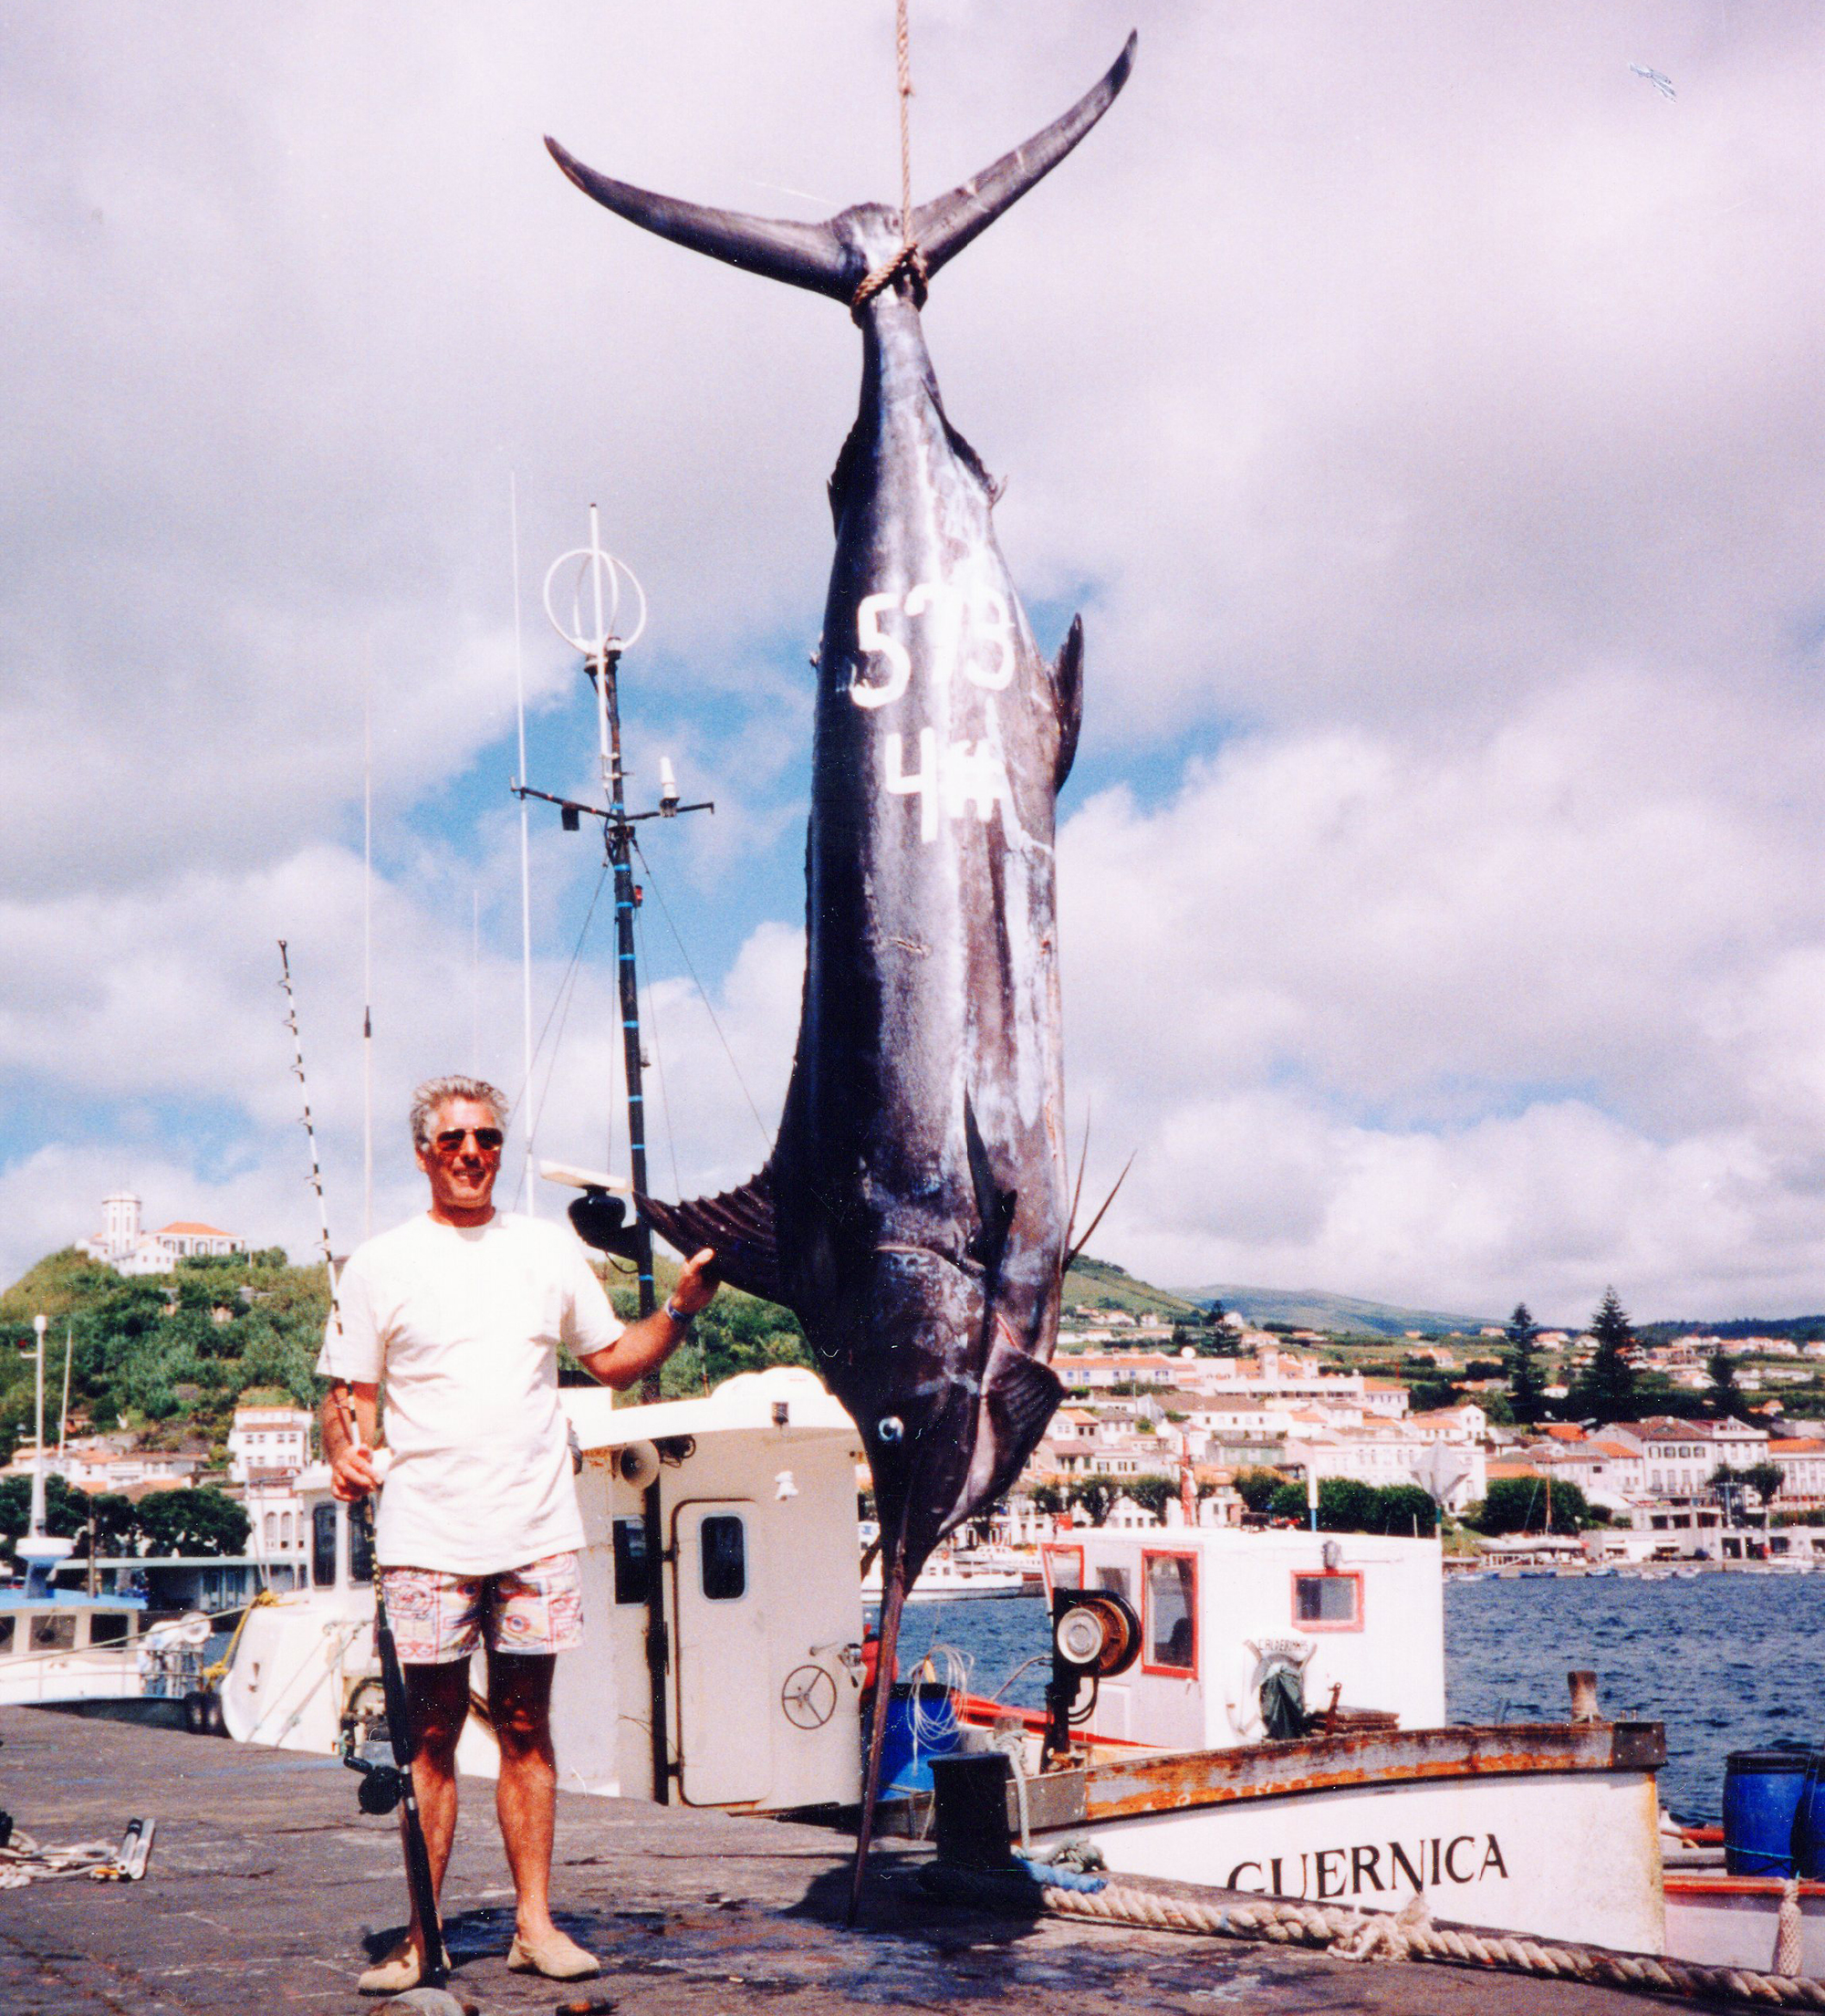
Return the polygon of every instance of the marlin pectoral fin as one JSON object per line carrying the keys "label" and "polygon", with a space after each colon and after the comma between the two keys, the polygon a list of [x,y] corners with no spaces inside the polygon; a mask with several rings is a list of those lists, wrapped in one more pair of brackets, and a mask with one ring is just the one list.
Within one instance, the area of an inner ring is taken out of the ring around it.
{"label": "marlin pectoral fin", "polygon": [[991,1287],[996,1277],[1013,1220],[1018,1193],[999,1187],[968,1096],[965,1092],[964,1106],[965,1147],[979,1221],[978,1229],[969,1242],[969,1252],[983,1267]]}
{"label": "marlin pectoral fin", "polygon": [[667,1205],[641,1195],[635,1201],[647,1222],[683,1255],[688,1256],[707,1246],[715,1251],[717,1274],[729,1285],[768,1300],[781,1300],[772,1196],[767,1173],[764,1170],[749,1183],[713,1197]]}
{"label": "marlin pectoral fin", "polygon": [[1048,128],[951,193],[914,210],[912,235],[921,249],[928,276],[934,274],[1072,151],[1106,111],[1125,83],[1132,65],[1138,37],[1132,32],[1112,68],[1078,103]]}
{"label": "marlin pectoral fin", "polygon": [[1063,1385],[1051,1368],[1020,1349],[999,1321],[984,1375],[975,1441],[964,1506],[956,1520],[1000,1497],[1013,1485],[1063,1396]]}
{"label": "marlin pectoral fin", "polygon": [[1059,741],[1054,773],[1055,789],[1061,790],[1073,767],[1081,727],[1082,713],[1083,632],[1080,615],[1074,617],[1066,639],[1050,671],[1054,701],[1058,719]]}
{"label": "marlin pectoral fin", "polygon": [[861,268],[828,225],[766,219],[704,206],[654,193],[600,174],[575,159],[563,146],[547,135],[546,145],[563,172],[584,193],[625,219],[661,236],[748,271],[847,301],[861,277]]}

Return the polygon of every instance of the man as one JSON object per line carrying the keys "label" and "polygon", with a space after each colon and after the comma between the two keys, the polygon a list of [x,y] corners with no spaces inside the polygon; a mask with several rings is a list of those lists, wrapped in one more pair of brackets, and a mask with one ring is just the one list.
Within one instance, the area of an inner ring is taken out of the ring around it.
{"label": "man", "polygon": [[[434,1880],[441,1886],[457,1817],[454,1751],[469,1709],[469,1658],[486,1641],[489,1715],[501,1749],[496,1809],[518,1902],[509,1967],[568,1980],[598,1971],[598,1961],[552,1924],[548,1899],[557,1787],[548,1715],[554,1656],[582,1643],[578,1551],[584,1542],[556,1369],[560,1341],[596,1378],[623,1389],[664,1361],[716,1291],[709,1249],[688,1261],[663,1309],[622,1328],[580,1246],[566,1226],[495,1213],[492,1202],[508,1112],[500,1092],[480,1080],[446,1076],[419,1087],[411,1112],[414,1147],[431,1190],[429,1212],[360,1247],[345,1266],[318,1373],[333,1382],[322,1409],[323,1445],[337,1497],[355,1501],[386,1480],[378,1521],[377,1551],[412,1708],[414,1787]],[[396,1994],[420,1983],[424,1940],[415,1916],[405,1942],[359,1981],[362,1992]],[[386,1381],[385,1462],[376,1464],[378,1389]]]}

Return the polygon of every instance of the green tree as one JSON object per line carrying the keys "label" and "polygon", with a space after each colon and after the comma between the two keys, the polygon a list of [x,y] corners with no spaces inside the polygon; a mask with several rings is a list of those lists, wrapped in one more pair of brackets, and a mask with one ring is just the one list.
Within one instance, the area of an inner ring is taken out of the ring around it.
{"label": "green tree", "polygon": [[1277,1472],[1269,1469],[1250,1468],[1238,1470],[1234,1480],[1234,1488],[1250,1511],[1258,1514],[1267,1513],[1272,1501],[1285,1481]]}
{"label": "green tree", "polygon": [[203,1488],[163,1489],[146,1498],[139,1507],[140,1523],[153,1555],[238,1555],[244,1551],[250,1530],[248,1518],[242,1506],[217,1489]]}
{"label": "green tree", "polygon": [[1068,1495],[1060,1487],[1048,1482],[1042,1482],[1032,1486],[1027,1495],[1033,1509],[1043,1515],[1054,1517],[1067,1509]]}
{"label": "green tree", "polygon": [[1381,1488],[1377,1492],[1373,1530],[1397,1537],[1431,1537],[1437,1530],[1438,1509],[1429,1493],[1417,1485],[1393,1485]]}
{"label": "green tree", "polygon": [[1574,1410],[1582,1415],[1593,1415],[1603,1421],[1625,1421],[1636,1418],[1639,1412],[1635,1391],[1634,1359],[1636,1342],[1631,1323],[1612,1286],[1607,1289],[1590,1326],[1596,1346],[1592,1361],[1573,1394]]}
{"label": "green tree", "polygon": [[1103,1524],[1117,1495],[1114,1486],[1103,1478],[1089,1478],[1080,1480],[1072,1487],[1070,1495],[1073,1507],[1084,1511],[1093,1526],[1100,1527]]}
{"label": "green tree", "polygon": [[86,1557],[91,1554],[98,1558],[135,1553],[142,1531],[136,1505],[123,1493],[99,1493],[88,1496],[88,1515],[92,1530],[78,1546],[78,1554]]}
{"label": "green tree", "polygon": [[1712,1385],[1711,1398],[1720,1414],[1727,1417],[1747,1420],[1748,1415],[1747,1402],[1738,1384],[1734,1359],[1721,1348],[1710,1357],[1707,1368]]}
{"label": "green tree", "polygon": [[1515,1421],[1527,1425],[1538,1424],[1546,1414],[1546,1402],[1538,1363],[1538,1329],[1525,1301],[1517,1302],[1505,1331],[1509,1352],[1509,1404]]}
{"label": "green tree", "polygon": [[[1487,1535],[1546,1531],[1549,1490],[1545,1478],[1502,1478],[1491,1483],[1481,1507],[1475,1509],[1468,1522]],[[1580,1488],[1568,1482],[1555,1481],[1551,1487],[1551,1530],[1558,1534],[1574,1534],[1587,1525],[1598,1523]]]}
{"label": "green tree", "polygon": [[[8,1562],[14,1560],[14,1543],[30,1529],[31,1478],[22,1474],[0,1478],[0,1552]],[[88,1518],[88,1500],[84,1494],[72,1489],[62,1477],[53,1474],[46,1477],[45,1530],[55,1537],[73,1537]]]}
{"label": "green tree", "polygon": [[1128,1481],[1122,1487],[1124,1494],[1134,1503],[1160,1519],[1163,1519],[1166,1506],[1177,1499],[1178,1488],[1175,1478],[1163,1475],[1143,1475]]}
{"label": "green tree", "polygon": [[[1319,1485],[1318,1524],[1319,1530],[1337,1532],[1379,1532],[1379,1493],[1375,1488],[1354,1478],[1321,1478]],[[1270,1504],[1272,1516],[1305,1524],[1309,1516],[1305,1483],[1291,1483],[1279,1488]]]}

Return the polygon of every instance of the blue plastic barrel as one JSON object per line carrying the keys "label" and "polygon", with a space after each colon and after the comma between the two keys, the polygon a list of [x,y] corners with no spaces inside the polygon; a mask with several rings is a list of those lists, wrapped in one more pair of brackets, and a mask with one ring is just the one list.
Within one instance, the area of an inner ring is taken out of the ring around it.
{"label": "blue plastic barrel", "polygon": [[1808,1787],[1811,1754],[1805,1749],[1772,1749],[1731,1752],[1727,1758],[1723,1803],[1726,1873],[1736,1875],[1787,1877],[1794,1873],[1796,1819],[1802,1793]]}
{"label": "blue plastic barrel", "polygon": [[1825,1871],[1825,1752],[1814,1751],[1809,1759],[1810,1768],[1805,1775],[1795,1817],[1793,1843],[1797,1874],[1808,1880],[1819,1881]]}
{"label": "blue plastic barrel", "polygon": [[962,1726],[956,1701],[942,1684],[928,1682],[899,1682],[892,1688],[887,1707],[880,1781],[883,1791],[930,1791],[933,1785],[929,1759],[955,1751],[960,1739]]}

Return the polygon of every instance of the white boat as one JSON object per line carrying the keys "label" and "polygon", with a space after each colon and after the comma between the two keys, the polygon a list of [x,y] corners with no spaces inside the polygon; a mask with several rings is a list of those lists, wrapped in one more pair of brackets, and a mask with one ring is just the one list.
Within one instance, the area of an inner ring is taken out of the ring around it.
{"label": "white boat", "polygon": [[27,1705],[103,1698],[135,1699],[145,1690],[141,1667],[143,1598],[88,1595],[28,1583],[24,1589],[0,1589],[0,1705]]}
{"label": "white boat", "polygon": [[[943,1555],[935,1555],[924,1565],[906,1601],[912,1603],[930,1603],[962,1599],[1006,1598],[1030,1594],[1034,1586],[1018,1568],[972,1564]],[[877,1555],[860,1580],[864,1601],[878,1605],[882,1596],[882,1571]]]}

